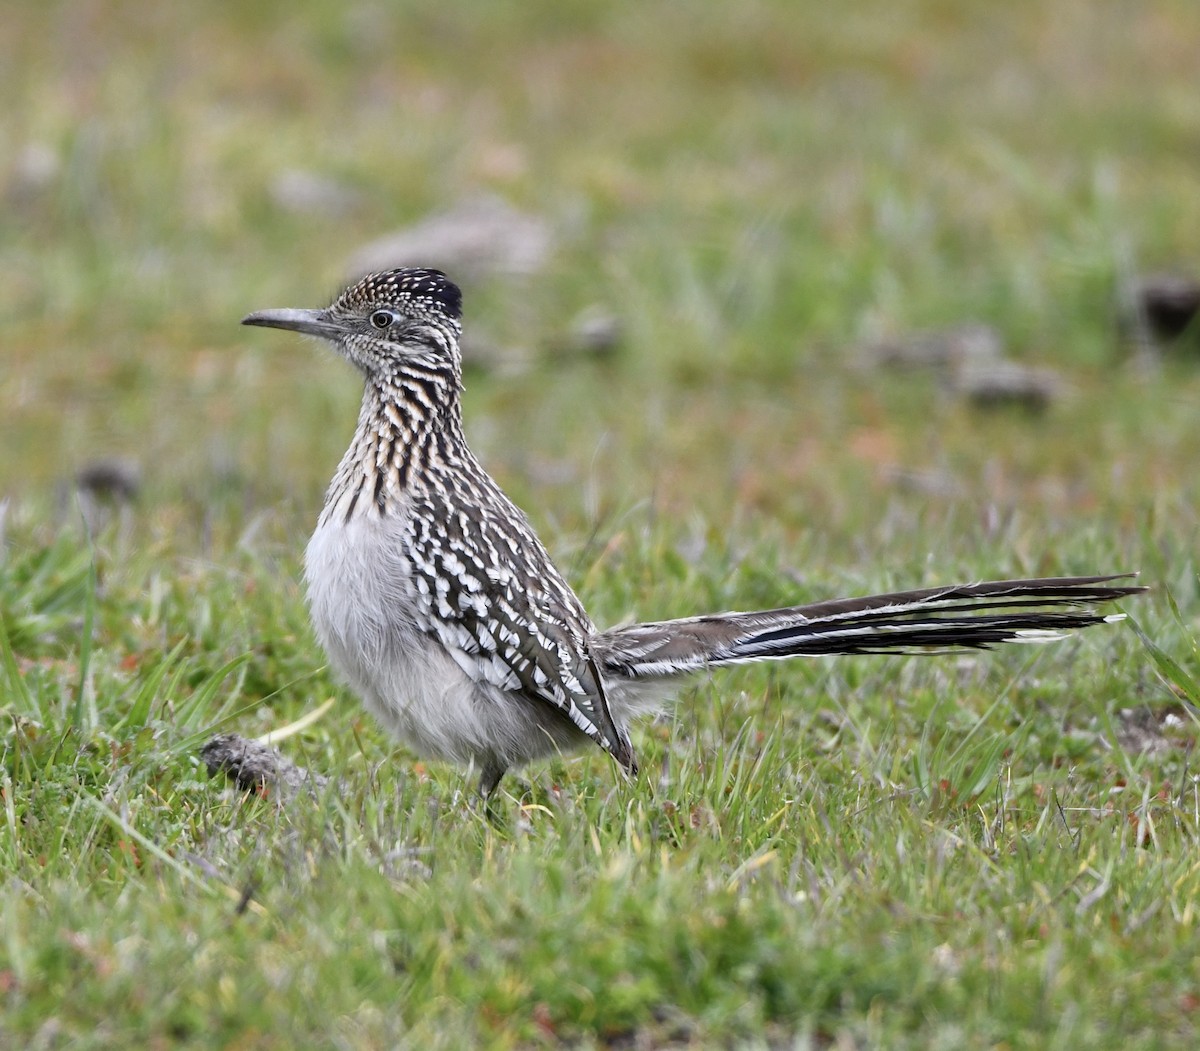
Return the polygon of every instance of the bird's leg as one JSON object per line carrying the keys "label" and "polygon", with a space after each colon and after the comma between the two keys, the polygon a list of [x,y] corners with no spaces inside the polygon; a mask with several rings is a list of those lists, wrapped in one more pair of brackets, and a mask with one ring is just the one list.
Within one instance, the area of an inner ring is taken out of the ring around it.
{"label": "bird's leg", "polygon": [[480,796],[484,803],[489,805],[492,797],[507,769],[507,765],[496,759],[489,759],[483,763],[481,771],[478,790]]}
{"label": "bird's leg", "polygon": [[478,798],[482,806],[484,816],[490,825],[499,830],[503,828],[505,823],[503,817],[494,805],[494,794],[507,768],[505,764],[495,759],[491,759],[483,762],[478,789]]}

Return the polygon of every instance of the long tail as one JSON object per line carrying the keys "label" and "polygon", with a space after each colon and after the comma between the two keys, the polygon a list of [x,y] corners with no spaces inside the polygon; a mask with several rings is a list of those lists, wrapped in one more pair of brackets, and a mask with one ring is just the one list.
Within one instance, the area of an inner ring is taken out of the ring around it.
{"label": "long tail", "polygon": [[715,665],[823,654],[908,653],[954,649],[984,649],[1006,642],[1047,642],[1061,638],[1065,632],[1123,618],[1123,614],[1103,614],[1095,606],[1144,592],[1147,588],[1127,583],[1134,574],[1108,576],[1047,578],[975,583],[819,603],[759,612],[737,612],[620,627],[593,636],[592,651],[603,673],[637,679],[667,676]]}

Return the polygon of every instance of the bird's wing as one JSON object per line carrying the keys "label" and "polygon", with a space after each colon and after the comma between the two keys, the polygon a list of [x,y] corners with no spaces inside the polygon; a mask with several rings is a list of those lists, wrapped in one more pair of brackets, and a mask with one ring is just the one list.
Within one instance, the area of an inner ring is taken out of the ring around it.
{"label": "bird's wing", "polygon": [[636,767],[627,734],[614,723],[599,673],[587,649],[593,626],[578,598],[562,578],[521,513],[515,507],[500,513],[458,510],[434,495],[410,514],[407,541],[417,595],[418,627],[435,637],[469,678],[551,705],[632,771]]}

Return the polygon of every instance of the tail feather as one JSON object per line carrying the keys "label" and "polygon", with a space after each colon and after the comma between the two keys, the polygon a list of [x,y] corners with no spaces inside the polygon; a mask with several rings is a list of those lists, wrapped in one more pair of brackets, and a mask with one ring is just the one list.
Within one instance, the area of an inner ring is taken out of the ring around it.
{"label": "tail feather", "polygon": [[1121,617],[1097,611],[1096,606],[1143,592],[1146,588],[1128,583],[1133,574],[1107,576],[1046,578],[987,582],[830,601],[759,612],[735,612],[615,628],[593,638],[593,652],[603,671],[633,679],[671,675],[714,665],[824,654],[910,653],[960,649],[986,649],[1005,642],[1046,642],[1061,638],[1064,633]]}

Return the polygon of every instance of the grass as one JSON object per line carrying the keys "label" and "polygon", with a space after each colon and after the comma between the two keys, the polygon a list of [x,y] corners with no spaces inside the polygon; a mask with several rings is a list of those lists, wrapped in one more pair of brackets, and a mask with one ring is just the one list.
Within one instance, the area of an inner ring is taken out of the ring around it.
{"label": "grass", "polygon": [[[1196,685],[1198,374],[1185,357],[1146,371],[1124,358],[1113,327],[1118,284],[1134,272],[1195,265],[1195,6],[1180,0],[1102,11],[1080,0],[1005,11],[983,3],[745,4],[342,5],[312,0],[294,5],[22,5],[0,40],[0,165],[0,306],[6,349],[0,380],[0,824],[0,1043],[32,1047],[1192,1047],[1197,1035],[1200,800],[1191,763]],[[627,783],[600,754],[546,763],[506,782],[499,829],[465,803],[462,772],[416,759],[382,735],[324,668],[304,613],[299,554],[355,415],[357,382],[337,361],[235,322],[259,306],[320,304],[343,281],[343,261],[365,240],[482,190],[548,217],[560,235],[553,266],[534,278],[481,281],[467,288],[467,326],[527,352],[525,369],[468,375],[467,422],[475,448],[532,518],[601,624],[989,576],[1140,568],[1154,595],[1129,606],[1139,632],[1117,625],[1048,649],[929,660],[845,659],[741,670],[692,683],[671,716],[635,731],[644,774]],[[1072,393],[1044,415],[973,411],[926,376],[861,369],[854,348],[874,337],[965,320],[993,325],[1016,357],[1059,368]],[[196,752],[217,728],[259,735],[333,697],[333,711],[283,747],[295,760],[332,776],[328,791],[286,806],[208,780]],[[139,502],[83,520],[70,480],[91,459],[134,457],[145,477]],[[622,319],[624,346],[607,361],[563,361],[547,351],[573,314],[597,302]],[[271,195],[275,178],[295,167],[333,178],[353,196],[347,212],[289,211]]]}

